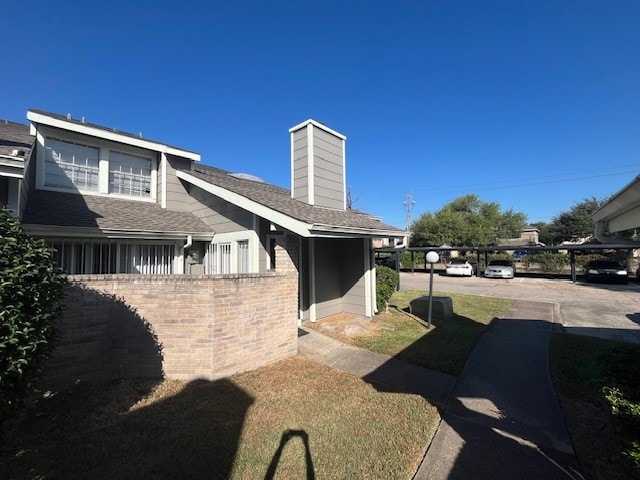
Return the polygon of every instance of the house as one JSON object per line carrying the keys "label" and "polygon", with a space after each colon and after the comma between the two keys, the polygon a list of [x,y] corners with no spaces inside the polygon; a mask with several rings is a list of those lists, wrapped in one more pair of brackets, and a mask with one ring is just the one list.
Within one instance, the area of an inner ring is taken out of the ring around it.
{"label": "house", "polygon": [[531,246],[544,246],[544,244],[540,242],[538,237],[539,231],[535,226],[527,225],[518,232],[518,237],[501,240],[499,243],[500,246],[519,248]]}
{"label": "house", "polygon": [[[84,335],[86,344],[100,344],[105,357],[92,363],[94,371],[107,361],[105,376],[137,374],[132,365],[141,365],[149,342],[132,341],[136,336],[152,332],[163,346],[163,373],[174,378],[215,378],[255,367],[296,353],[297,324],[344,312],[371,318],[375,312],[375,266],[372,242],[375,238],[401,239],[407,234],[365,213],[346,208],[345,136],[312,119],[290,128],[291,190],[271,185],[249,174],[228,172],[202,163],[199,153],[65,115],[31,109],[26,113],[30,124],[0,123],[0,200],[12,208],[29,234],[43,239],[55,249],[57,260],[76,289],[68,298],[67,323],[77,330],[60,349],[69,360],[85,352],[72,343]],[[144,327],[135,335],[113,325],[131,323],[131,319],[114,320],[115,314],[134,316]],[[114,361],[113,347],[124,357]],[[122,303],[124,310],[104,303]]]}

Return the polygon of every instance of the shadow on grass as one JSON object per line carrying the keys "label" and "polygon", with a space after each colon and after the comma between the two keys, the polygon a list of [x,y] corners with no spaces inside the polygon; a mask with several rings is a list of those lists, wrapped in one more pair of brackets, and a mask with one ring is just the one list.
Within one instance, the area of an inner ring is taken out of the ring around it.
{"label": "shadow on grass", "polygon": [[315,472],[309,442],[309,436],[305,430],[286,430],[281,437],[279,445],[269,465],[267,472],[265,476],[265,480],[273,480],[275,476],[282,453],[285,447],[290,440],[296,437],[300,438],[302,440],[305,451],[306,479],[309,480],[315,480]]}
{"label": "shadow on grass", "polygon": [[[70,410],[63,405],[51,405],[52,417],[46,414],[23,421],[0,450],[0,469],[5,479],[57,478],[73,479],[157,478],[176,479],[228,479],[231,474],[246,414],[254,399],[231,381],[225,379],[216,381],[199,380],[190,382],[180,390],[174,385],[176,392],[155,403],[135,405],[156,387],[168,388],[166,383],[160,384],[156,381],[134,382],[141,386],[138,391],[131,391],[132,382],[118,381],[96,387],[84,386],[60,401],[68,401],[70,406],[82,405],[81,410]],[[56,397],[46,401],[56,404]]]}

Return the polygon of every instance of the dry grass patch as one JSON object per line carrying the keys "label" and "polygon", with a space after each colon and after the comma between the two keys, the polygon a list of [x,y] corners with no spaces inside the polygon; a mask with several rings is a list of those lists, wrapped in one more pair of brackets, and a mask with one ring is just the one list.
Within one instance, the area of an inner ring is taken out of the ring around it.
{"label": "dry grass patch", "polygon": [[391,306],[388,312],[380,313],[370,320],[343,314],[321,320],[314,324],[305,325],[346,343],[380,353],[393,356],[411,363],[455,376],[459,376],[471,352],[483,334],[487,331],[494,319],[504,316],[514,301],[510,300],[453,293],[434,293],[439,296],[448,296],[452,298],[454,314],[449,321],[434,319],[430,330],[424,320],[407,313],[410,301],[428,293],[423,291],[401,291],[395,293],[389,302]]}
{"label": "dry grass patch", "polygon": [[439,422],[437,410],[422,398],[414,395],[380,391],[360,378],[296,357],[255,371],[213,382],[202,380],[192,382],[127,380],[96,387],[82,386],[72,393],[58,395],[39,402],[6,432],[0,450],[0,470],[6,479],[61,478],[69,479],[154,478],[235,479],[280,478],[318,478],[386,478],[409,479],[414,474]]}

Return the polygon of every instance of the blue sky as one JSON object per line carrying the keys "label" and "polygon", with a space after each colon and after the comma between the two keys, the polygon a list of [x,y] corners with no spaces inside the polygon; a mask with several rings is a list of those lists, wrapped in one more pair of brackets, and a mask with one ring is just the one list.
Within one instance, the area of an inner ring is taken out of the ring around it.
{"label": "blue sky", "polygon": [[136,1],[22,1],[3,4],[3,54],[5,70],[0,78],[0,118],[24,122],[27,108],[38,108],[121,129],[201,153],[203,162],[231,171],[251,173],[280,186],[290,188],[289,127],[312,117],[347,136],[347,178],[357,208],[381,216],[386,223],[405,227],[405,196],[413,191],[413,220],[468,192],[527,215],[528,222],[546,221],[587,197],[605,197],[618,191],[640,172],[640,1],[627,1],[339,1],[306,2]]}

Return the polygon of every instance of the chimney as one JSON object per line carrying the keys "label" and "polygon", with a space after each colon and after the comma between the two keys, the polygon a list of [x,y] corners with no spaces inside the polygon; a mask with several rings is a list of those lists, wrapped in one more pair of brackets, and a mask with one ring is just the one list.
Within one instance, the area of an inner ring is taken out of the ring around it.
{"label": "chimney", "polygon": [[345,149],[346,137],[316,121],[310,119],[293,127],[289,130],[291,137],[291,197],[312,205],[346,211]]}

